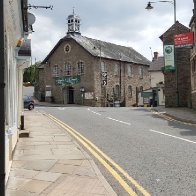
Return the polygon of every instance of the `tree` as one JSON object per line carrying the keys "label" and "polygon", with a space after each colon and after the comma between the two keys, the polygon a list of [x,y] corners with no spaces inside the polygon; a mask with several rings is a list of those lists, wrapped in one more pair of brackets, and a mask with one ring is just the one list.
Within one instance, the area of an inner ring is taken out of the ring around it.
{"label": "tree", "polygon": [[38,76],[38,68],[41,62],[36,62],[36,63],[25,69],[23,77],[23,82],[31,82],[29,83],[34,84],[36,80],[36,79]]}

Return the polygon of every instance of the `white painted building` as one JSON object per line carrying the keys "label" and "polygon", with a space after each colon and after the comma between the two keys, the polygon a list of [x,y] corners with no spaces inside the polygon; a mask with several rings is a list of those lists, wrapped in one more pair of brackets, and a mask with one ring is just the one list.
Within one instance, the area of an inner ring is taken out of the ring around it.
{"label": "white painted building", "polygon": [[165,105],[165,101],[164,88],[164,76],[163,72],[161,68],[164,67],[164,57],[162,56],[159,57],[158,54],[158,52],[154,52],[154,56],[152,62],[151,62],[149,70],[151,79],[151,88],[156,88],[158,89],[157,92],[158,105]]}
{"label": "white painted building", "polygon": [[164,75],[161,68],[164,67],[164,58],[163,56],[159,57],[158,54],[158,52],[154,52],[154,56],[151,63],[148,72],[149,70],[150,76],[150,81],[151,85],[150,89],[147,89],[142,92],[139,92],[138,95],[138,106],[150,105],[157,106],[165,105],[164,83]]}
{"label": "white painted building", "polygon": [[30,44],[30,40],[27,39],[28,33],[28,24],[27,17],[28,19],[27,8],[27,0],[15,0],[13,1],[5,0],[4,12],[5,38],[5,125],[6,139],[5,137],[6,144],[5,146],[6,150],[5,155],[6,165],[6,181],[9,174],[10,167],[12,162],[12,157],[13,151],[17,142],[20,126],[20,118],[23,112],[23,95],[22,91],[23,83],[23,69],[30,65],[31,51]]}

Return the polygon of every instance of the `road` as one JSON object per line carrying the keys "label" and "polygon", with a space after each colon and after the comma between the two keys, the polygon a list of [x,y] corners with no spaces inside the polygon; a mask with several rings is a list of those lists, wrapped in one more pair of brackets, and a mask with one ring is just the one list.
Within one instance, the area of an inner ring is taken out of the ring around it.
{"label": "road", "polygon": [[[56,117],[80,133],[89,140],[123,169],[132,178],[143,188],[152,195],[165,195],[163,196],[176,195],[196,195],[196,137],[196,127],[162,119],[151,112],[143,108],[106,108],[72,107],[40,107],[38,110],[44,111]],[[118,183],[99,162],[95,157],[95,161],[106,178],[112,186],[118,195],[128,195],[126,191]],[[133,189],[138,195],[143,195],[136,187],[125,178],[125,180]]]}

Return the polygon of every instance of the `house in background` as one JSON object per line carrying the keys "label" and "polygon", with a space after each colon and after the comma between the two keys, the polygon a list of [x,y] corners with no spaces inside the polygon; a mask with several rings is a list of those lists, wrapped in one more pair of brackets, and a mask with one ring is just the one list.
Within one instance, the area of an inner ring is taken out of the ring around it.
{"label": "house in background", "polygon": [[39,80],[35,87],[35,96],[39,99],[44,97],[45,101],[53,101],[57,103],[72,104],[72,103],[93,106],[112,106],[115,104],[121,104],[121,106],[128,106],[137,105],[138,99],[138,93],[140,89],[146,89],[150,88],[150,76],[148,70],[151,62],[132,48],[118,45],[82,36],[80,32],[80,18],[74,14],[68,16],[67,20],[68,24],[68,31],[66,36],[61,39],[43,61],[39,71]]}
{"label": "house in background", "polygon": [[154,56],[151,63],[150,64],[149,70],[148,70],[150,74],[150,88],[139,92],[139,101],[138,106],[156,106],[165,105],[164,85],[164,75],[162,69],[163,66],[164,68],[164,57],[162,56],[158,57],[158,52],[154,52]]}
{"label": "house in background", "polygon": [[164,66],[164,57],[162,56],[158,56],[158,52],[154,52],[154,56],[152,62],[151,62],[149,70],[151,79],[151,88],[157,90],[157,98],[158,102],[157,105],[165,105],[164,85],[164,75],[162,69]]}

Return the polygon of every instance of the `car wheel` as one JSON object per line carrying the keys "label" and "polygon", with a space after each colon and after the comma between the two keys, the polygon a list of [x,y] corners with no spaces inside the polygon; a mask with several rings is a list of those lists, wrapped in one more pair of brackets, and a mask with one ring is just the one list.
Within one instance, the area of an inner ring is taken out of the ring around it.
{"label": "car wheel", "polygon": [[28,108],[30,110],[34,109],[34,105],[32,104],[30,104]]}

